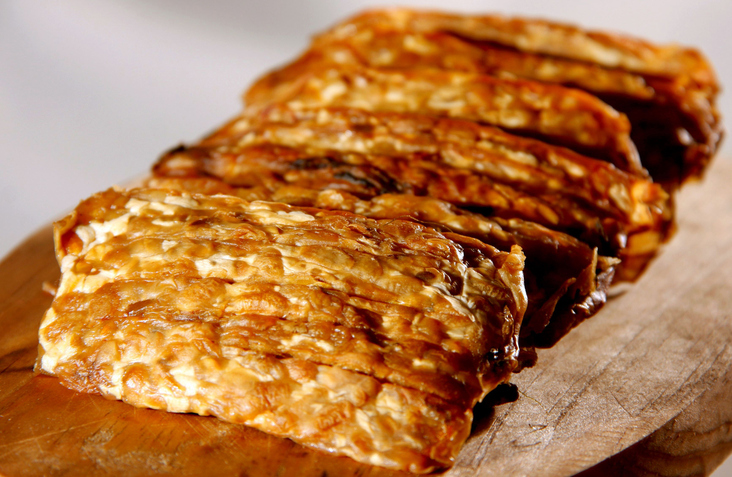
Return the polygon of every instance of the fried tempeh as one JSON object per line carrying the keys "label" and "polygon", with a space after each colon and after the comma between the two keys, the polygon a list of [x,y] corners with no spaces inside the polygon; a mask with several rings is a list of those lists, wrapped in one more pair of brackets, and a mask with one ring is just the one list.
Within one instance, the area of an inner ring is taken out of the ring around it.
{"label": "fried tempeh", "polygon": [[306,54],[292,65],[265,77],[253,85],[246,94],[245,116],[254,116],[279,103],[293,109],[307,109],[333,107],[353,108],[376,112],[419,113],[469,120],[500,127],[516,134],[526,135],[571,148],[582,153],[609,161],[621,169],[642,176],[647,174],[640,163],[636,148],[630,139],[630,124],[626,117],[592,95],[579,90],[519,79],[504,79],[476,73],[425,69],[417,70],[382,70],[355,65],[338,65],[321,61],[320,57]]}
{"label": "fried tempeh", "polygon": [[487,217],[460,209],[446,202],[431,198],[404,194],[386,194],[363,200],[346,192],[335,190],[321,191],[294,186],[284,186],[274,190],[261,187],[234,187],[216,178],[199,175],[191,169],[186,174],[181,171],[172,176],[155,176],[147,180],[146,186],[194,193],[235,195],[248,200],[264,200],[331,210],[344,210],[376,219],[405,219],[414,220],[441,231],[449,231],[476,238],[503,251],[510,251],[514,245],[519,245],[526,256],[524,273],[528,302],[520,333],[520,344],[522,348],[551,346],[572,328],[595,313],[605,304],[608,289],[614,275],[616,260],[600,256],[584,243],[560,232],[553,231],[533,222],[495,217]]}
{"label": "fried tempeh", "polygon": [[332,108],[299,111],[276,105],[257,117],[247,116],[229,123],[196,146],[177,150],[164,157],[155,168],[159,175],[196,175],[202,173],[221,178],[229,184],[273,189],[289,184],[315,189],[341,189],[363,197],[398,192],[426,195],[459,205],[489,209],[489,215],[523,218],[574,235],[599,248],[602,255],[619,255],[626,263],[618,278],[634,279],[668,235],[672,216],[667,196],[661,187],[637,176],[627,174],[606,163],[584,157],[565,149],[465,121],[411,114],[381,113]]}
{"label": "fried tempeh", "polygon": [[58,376],[66,386],[82,391],[100,393],[138,406],[213,415],[374,464],[420,472],[450,465],[470,430],[472,407],[516,368],[518,330],[526,305],[522,276],[523,256],[518,246],[507,254],[470,237],[435,230],[410,220],[374,220],[352,213],[263,202],[248,202],[232,196],[191,195],[172,191],[139,189],[130,191],[108,190],[82,202],[70,216],[54,225],[55,241],[63,276],[55,300],[41,323],[39,370]]}
{"label": "fried tempeh", "polygon": [[659,46],[625,36],[581,30],[575,27],[542,21],[494,16],[466,16],[394,9],[368,12],[347,20],[318,36],[306,55],[318,56],[324,61],[340,64],[360,64],[378,68],[433,68],[481,73],[508,78],[521,78],[583,89],[597,96],[629,117],[633,126],[631,136],[639,151],[644,165],[656,180],[671,190],[690,177],[698,177],[714,154],[722,138],[722,128],[715,102],[719,87],[713,70],[704,56],[695,50],[674,45]]}
{"label": "fried tempeh", "polygon": [[261,79],[248,91],[243,114],[196,145],[172,150],[157,163],[144,189],[111,189],[87,199],[53,229],[62,278],[52,305],[41,322],[37,370],[56,375],[65,386],[152,408],[212,415],[372,464],[419,473],[450,466],[470,432],[473,406],[535,357],[533,346],[549,346],[603,305],[613,276],[630,281],[639,275],[674,227],[670,193],[687,178],[699,176],[722,138],[715,102],[718,87],[711,69],[699,52],[539,21],[392,10],[364,13],[318,36],[303,57]]}

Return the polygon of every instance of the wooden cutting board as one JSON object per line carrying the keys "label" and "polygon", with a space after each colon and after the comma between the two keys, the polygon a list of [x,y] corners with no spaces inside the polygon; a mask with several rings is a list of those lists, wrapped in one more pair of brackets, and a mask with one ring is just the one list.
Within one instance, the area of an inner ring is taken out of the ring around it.
{"label": "wooden cutting board", "polygon": [[[515,376],[518,400],[492,408],[484,404],[477,408],[475,429],[448,476],[500,475],[563,476],[585,471],[583,475],[708,475],[732,450],[732,161],[717,160],[702,184],[689,185],[679,197],[679,231],[638,283],[613,289],[614,296],[600,313],[569,334],[554,348],[540,351],[538,365]],[[0,475],[133,475],[346,476],[387,476],[404,475],[311,450],[282,439],[212,418],[141,409],[93,395],[77,394],[62,387],[56,379],[31,373],[37,349],[37,327],[52,299],[41,291],[42,282],[56,280],[59,274],[53,253],[50,227],[29,238],[0,263]]]}

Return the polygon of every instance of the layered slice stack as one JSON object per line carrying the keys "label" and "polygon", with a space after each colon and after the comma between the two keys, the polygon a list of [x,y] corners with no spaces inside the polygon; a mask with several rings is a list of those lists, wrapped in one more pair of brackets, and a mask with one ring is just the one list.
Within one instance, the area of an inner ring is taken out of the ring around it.
{"label": "layered slice stack", "polygon": [[247,93],[243,113],[197,144],[172,150],[160,158],[143,190],[109,190],[83,202],[71,216],[56,225],[57,252],[63,275],[59,291],[41,326],[39,367],[74,389],[101,393],[140,406],[213,415],[373,464],[424,473],[451,464],[470,431],[473,405],[533,358],[533,346],[550,346],[603,305],[612,281],[637,279],[673,231],[673,193],[686,179],[700,176],[722,137],[714,100],[718,88],[710,68],[699,52],[545,22],[400,10],[363,13],[318,36],[299,59],[257,81]]}
{"label": "layered slice stack", "polygon": [[[433,69],[483,74],[508,80],[520,79],[580,89],[596,96],[627,116],[633,126],[630,132],[644,164],[655,180],[672,190],[690,178],[699,177],[721,141],[722,125],[714,102],[719,88],[712,68],[702,54],[695,50],[674,45],[655,45],[635,38],[598,32],[584,31],[572,26],[542,21],[490,16],[466,16],[394,9],[364,13],[344,22],[316,38],[310,50],[292,68],[315,58],[344,65],[362,65],[382,69]],[[265,84],[289,72],[285,69],[263,80]]]}

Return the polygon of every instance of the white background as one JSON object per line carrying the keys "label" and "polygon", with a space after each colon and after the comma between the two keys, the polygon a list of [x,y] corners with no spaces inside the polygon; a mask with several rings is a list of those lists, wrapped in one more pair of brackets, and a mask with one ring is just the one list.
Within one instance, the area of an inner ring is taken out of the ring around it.
{"label": "white background", "polygon": [[[0,258],[6,254],[25,237],[44,224],[63,215],[88,195],[145,173],[163,151],[184,142],[192,142],[238,112],[241,106],[240,95],[253,78],[292,58],[306,46],[310,35],[367,6],[389,3],[364,0],[338,1],[270,0],[265,2],[235,1],[154,0],[117,2],[93,0],[40,1],[0,1]],[[477,12],[482,11],[550,18],[594,28],[628,33],[658,42],[674,42],[699,47],[714,63],[722,84],[732,85],[732,0],[715,0],[510,1],[402,1],[398,4]],[[731,95],[721,96],[722,115],[732,119]],[[732,460],[714,476],[732,476]],[[720,155],[722,161],[731,156],[730,140]]]}

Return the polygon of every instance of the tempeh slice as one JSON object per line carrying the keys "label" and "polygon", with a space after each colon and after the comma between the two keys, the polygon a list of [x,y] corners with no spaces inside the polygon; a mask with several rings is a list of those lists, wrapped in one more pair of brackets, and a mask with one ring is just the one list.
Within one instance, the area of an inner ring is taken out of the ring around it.
{"label": "tempeh slice", "polygon": [[146,186],[197,193],[234,195],[250,200],[264,200],[331,210],[344,210],[377,219],[405,219],[414,220],[442,231],[449,231],[476,238],[503,251],[510,251],[514,245],[520,246],[527,258],[524,273],[528,304],[521,328],[520,343],[522,348],[551,346],[572,328],[598,311],[606,301],[607,291],[614,275],[616,260],[600,256],[584,243],[568,235],[548,229],[538,224],[517,219],[503,219],[499,217],[487,217],[460,209],[446,202],[431,198],[404,194],[386,194],[364,200],[343,191],[331,190],[320,191],[294,186],[284,186],[273,191],[262,187],[234,187],[218,179],[188,173],[175,176],[155,176],[147,180]]}
{"label": "tempeh slice", "polygon": [[590,92],[628,116],[633,126],[631,136],[640,153],[643,164],[657,181],[672,190],[689,177],[699,177],[719,145],[723,132],[715,101],[719,88],[714,72],[705,57],[696,50],[674,45],[656,45],[626,36],[582,30],[572,26],[536,20],[490,16],[467,16],[395,9],[369,12],[347,20],[318,36],[306,55],[318,55],[324,60],[340,64],[356,63],[378,68],[433,68],[489,74],[500,77],[521,78],[579,88]]}
{"label": "tempeh slice", "polygon": [[477,41],[444,31],[418,32],[376,27],[364,28],[351,35],[343,36],[338,34],[339,27],[335,27],[335,34],[327,32],[317,37],[304,55],[318,58],[325,62],[342,65],[360,65],[383,69],[407,69],[428,68],[479,73],[506,78],[522,78],[542,82],[576,87],[597,94],[618,94],[641,100],[651,100],[655,93],[642,75],[586,62],[522,51],[501,45]]}
{"label": "tempeh slice", "polygon": [[504,79],[476,73],[425,69],[415,70],[382,70],[354,65],[335,65],[307,55],[278,74],[265,77],[246,92],[246,116],[253,116],[276,104],[282,104],[292,109],[306,109],[330,107],[356,108],[374,112],[419,113],[469,120],[500,127],[516,134],[526,135],[571,148],[582,153],[609,161],[621,169],[642,176],[647,174],[640,164],[636,148],[630,139],[630,124],[626,117],[592,95],[579,90],[519,79]]}
{"label": "tempeh slice", "polygon": [[133,405],[216,416],[377,465],[424,473],[451,464],[470,431],[473,406],[517,367],[519,328],[526,305],[520,247],[504,253],[475,239],[449,232],[442,233],[411,220],[376,220],[348,212],[289,206],[270,202],[248,202],[232,196],[194,195],[167,190],[138,189],[130,191],[108,190],[82,202],[72,214],[55,225],[54,234],[62,277],[54,302],[41,323],[39,370],[58,376],[66,386],[123,400]]}

